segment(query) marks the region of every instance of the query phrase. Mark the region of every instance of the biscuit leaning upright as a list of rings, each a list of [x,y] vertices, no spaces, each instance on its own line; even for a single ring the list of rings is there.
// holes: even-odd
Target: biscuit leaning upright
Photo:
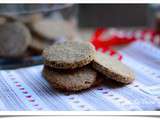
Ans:
[[[43,51],[43,55],[45,59],[45,65],[58,69],[73,69],[77,68],[82,67],[88,64],[94,59],[95,55],[95,51],[94,46],[93,47],[90,43],[86,42],[68,41],[61,43],[56,43],[48,48],[47,48]]]
[[[99,52],[97,52],[96,55],[95,59],[93,61],[93,65],[92,63],[93,68],[103,74],[107,77],[119,82],[127,84],[132,82],[135,78],[134,79],[134,75],[131,69],[127,66],[121,62],[114,58],[109,56],[105,56],[105,55]]]

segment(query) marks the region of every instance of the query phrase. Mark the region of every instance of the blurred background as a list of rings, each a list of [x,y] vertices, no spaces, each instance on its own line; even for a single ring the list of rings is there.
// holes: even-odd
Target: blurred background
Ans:
[[[64,4],[39,4],[35,5],[28,4],[24,5],[20,4],[11,4],[7,5],[5,4],[1,4],[0,7],[0,14],[15,15],[24,16],[28,16],[32,14],[43,13],[45,17],[47,16],[53,15],[59,19],[61,18],[66,19],[75,18],[77,23],[79,27],[95,27],[99,26],[108,27],[153,27],[155,20],[154,22],[157,13],[160,9],[159,7],[160,5],[158,4]]]
[[[114,27],[154,27],[155,23],[155,19],[156,15],[159,11],[159,9],[160,9],[158,4],[105,4],[96,4],[94,5],[77,5],[79,12],[79,25],[83,27],[95,27],[99,26]]]
[[[154,7],[153,5],[145,4],[110,4],[102,5],[98,4],[96,5],[80,5],[78,6],[79,10],[79,22],[80,26],[86,27],[87,26],[91,27],[104,26],[109,27],[107,26],[121,27],[134,27],[139,26],[137,27],[144,26],[150,26],[150,21],[153,16],[151,16],[151,12]]]
[[[146,28],[149,29],[153,29],[159,32],[160,26],[160,4],[99,4],[0,4],[0,69],[9,68],[14,68],[19,66],[23,66],[36,64],[40,64],[44,61],[41,55],[44,48],[45,48],[56,42],[62,42],[68,40],[86,40],[90,41],[95,30],[95,29],[100,27],[107,28],[113,28],[138,29],[142,29]]]

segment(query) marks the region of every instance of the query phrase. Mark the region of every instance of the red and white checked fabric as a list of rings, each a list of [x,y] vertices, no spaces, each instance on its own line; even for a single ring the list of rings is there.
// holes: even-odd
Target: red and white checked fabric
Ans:
[[[116,55],[118,56],[118,60],[120,60],[124,57],[123,56],[111,47],[115,46],[122,45],[131,43],[138,40],[146,42],[151,42],[149,43],[153,44],[157,46],[160,46],[160,33],[156,32],[156,31],[151,29],[131,30],[120,29],[112,28],[107,29],[105,28],[97,28],[93,34],[92,38],[91,39],[92,44],[95,46],[96,50],[102,49],[100,50],[104,53],[108,52],[110,56],[114,56]]]

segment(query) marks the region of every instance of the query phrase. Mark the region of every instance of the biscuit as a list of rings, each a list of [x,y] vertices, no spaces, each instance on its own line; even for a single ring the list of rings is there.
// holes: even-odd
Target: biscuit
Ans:
[[[28,14],[20,15],[16,16],[17,19],[22,22],[26,24],[30,24],[29,25],[38,21],[42,19],[43,19],[43,14],[41,13],[36,13],[32,14]]]
[[[56,70],[52,68],[45,66],[42,73],[44,77],[50,84],[52,86],[58,90],[63,91],[67,91],[74,92],[90,88],[93,84],[94,87],[96,84],[96,75],[97,73],[92,69],[90,68],[92,67],[86,66],[84,67],[79,69],[73,70],[63,71],[65,70],[60,71],[62,70]]]
[[[75,32],[74,28],[69,25],[70,24],[65,21],[60,20],[46,19],[42,19],[38,21],[37,21],[32,24],[31,23],[31,28],[33,32],[34,32],[41,37],[46,39],[53,40],[51,39],[55,39],[59,38],[57,39],[64,37],[62,38],[66,38],[70,39],[74,37],[75,36]]]
[[[103,74],[109,78],[113,80],[115,80],[119,82],[127,84],[131,83],[134,79],[134,75],[131,69],[127,66],[121,62],[114,58],[110,56],[106,56],[103,54],[99,52],[97,52],[96,55],[95,59],[94,59],[92,64],[93,68]]]
[[[0,24],[4,24],[8,22],[11,22],[18,21],[15,16],[7,15],[2,15],[1,13],[0,18]]]
[[[62,43],[56,43],[43,51],[43,55],[45,59],[45,65],[47,65],[54,68],[61,69],[72,69],[76,68],[81,67],[88,64],[94,59],[95,55],[95,50],[92,44],[86,42],[70,41],[66,41]]]
[[[4,24],[6,22],[6,18],[2,16],[0,16],[0,24]]]
[[[41,54],[45,48],[46,48],[53,44],[53,41],[41,40],[40,38],[33,36],[33,38],[31,44],[28,46],[36,52],[36,53],[40,53]]]
[[[0,56],[3,57],[17,57],[22,56],[28,47],[31,41],[31,36],[30,32],[26,26],[19,22],[10,22],[0,25]]]

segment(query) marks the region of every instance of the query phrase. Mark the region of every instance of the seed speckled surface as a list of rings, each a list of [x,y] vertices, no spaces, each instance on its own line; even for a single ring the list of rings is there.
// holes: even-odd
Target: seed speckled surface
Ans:
[[[50,84],[50,85],[59,90],[64,91],[78,91],[89,88],[93,85],[95,85],[96,81],[96,77],[97,73],[89,66],[87,66],[80,68],[76,70],[66,71],[66,72],[58,70],[55,70],[52,68],[45,66],[43,69],[43,75],[45,78]]]
[[[73,69],[79,67],[81,67],[88,64],[94,59],[95,55],[95,50],[93,46],[89,43],[85,42],[69,41],[68,41],[61,43],[57,43],[51,46],[43,51],[43,55],[45,59],[45,64],[52,67],[60,69]]]
[[[134,79],[134,74],[132,70],[127,66],[121,62],[114,58],[109,56],[107,56],[99,52],[97,52],[96,55],[95,59],[93,61],[93,65],[92,63],[93,68],[106,76],[107,76],[107,77],[122,83],[126,83],[127,84],[132,82],[135,78]]]

